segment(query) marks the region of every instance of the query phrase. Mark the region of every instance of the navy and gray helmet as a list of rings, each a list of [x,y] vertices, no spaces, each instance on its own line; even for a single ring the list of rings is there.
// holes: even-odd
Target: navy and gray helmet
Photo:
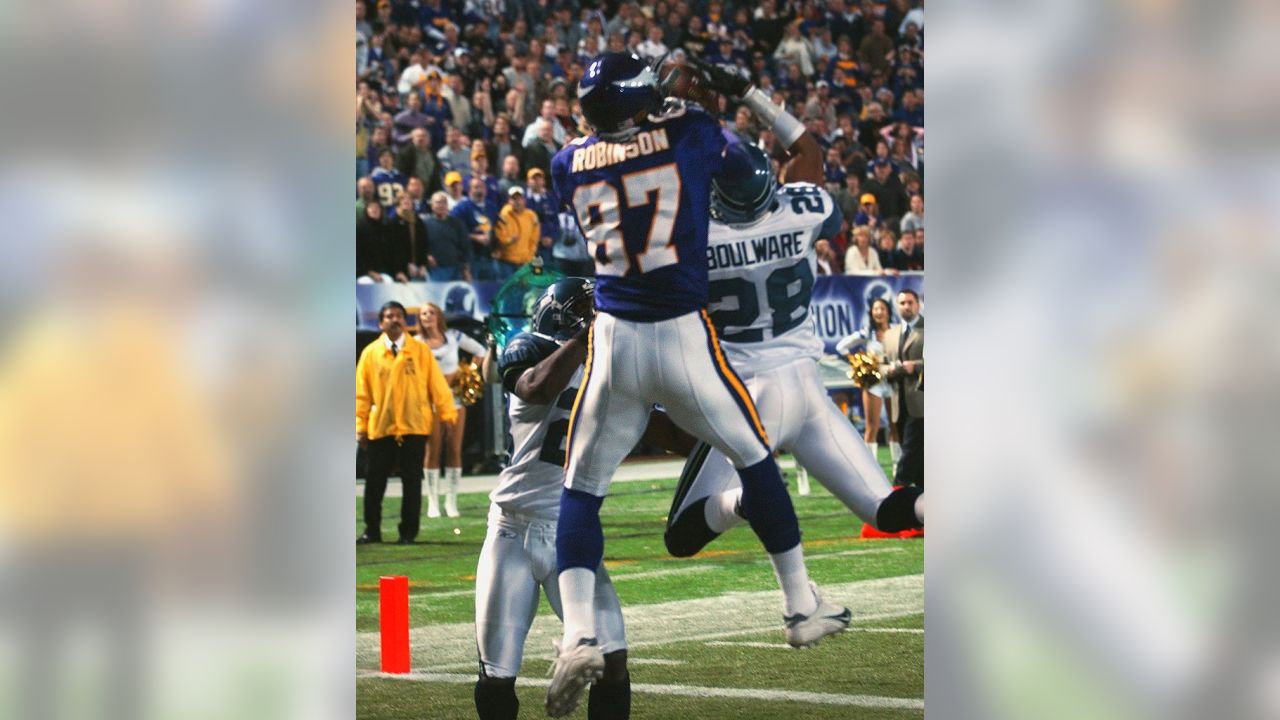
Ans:
[[[657,77],[648,63],[633,53],[605,53],[592,60],[586,69],[578,87],[578,95],[585,118],[598,134],[605,135],[626,129],[630,120],[640,113],[654,111],[661,103]]]
[[[726,150],[723,172],[713,178],[710,209],[711,217],[725,224],[740,224],[752,222],[772,207],[777,189],[777,183],[768,156],[756,146],[734,143]]]
[[[580,277],[561,278],[546,289],[536,302],[532,311],[531,331],[535,334],[561,342],[569,340],[585,327],[593,316],[594,280]]]

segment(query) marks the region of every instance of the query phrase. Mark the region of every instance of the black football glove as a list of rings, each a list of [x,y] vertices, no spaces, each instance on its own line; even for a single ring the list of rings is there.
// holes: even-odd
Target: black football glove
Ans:
[[[737,99],[741,99],[751,86],[751,81],[734,70],[730,70],[715,64],[709,63],[690,54],[687,58],[689,63],[702,74],[708,87],[718,93]]]

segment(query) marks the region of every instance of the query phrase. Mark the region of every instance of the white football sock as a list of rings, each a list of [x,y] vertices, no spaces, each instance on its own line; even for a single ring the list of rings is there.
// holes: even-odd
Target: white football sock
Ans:
[[[810,615],[818,608],[817,601],[811,588],[803,555],[802,545],[798,544],[786,552],[769,555],[776,577],[784,595],[784,614],[788,616],[797,614]]]
[[[879,465],[878,454],[878,442],[870,442],[866,444],[870,451],[873,458],[876,460],[876,464]]]
[[[740,500],[742,492],[741,488],[727,491],[709,496],[704,507],[704,515],[708,526],[715,533],[720,534],[735,526],[747,522],[743,518],[736,514],[735,509]]]
[[[574,647],[581,638],[595,638],[594,594],[596,582],[595,572],[579,567],[571,567],[561,572],[558,577],[564,622],[564,632],[562,648],[567,649]]]
[[[896,468],[896,466],[902,455],[902,448],[900,443],[892,441],[889,443],[892,462]]]
[[[811,491],[808,472],[804,467],[797,464],[796,468],[797,472],[797,491],[800,496],[809,496]]]
[[[445,512],[448,517],[459,517],[459,512],[457,506],[457,495],[461,471],[461,467],[445,467]]]
[[[439,483],[439,478],[440,472],[438,468],[433,468],[426,471],[426,488],[428,504],[427,516],[430,518],[436,518],[440,516],[440,510],[438,501]]]

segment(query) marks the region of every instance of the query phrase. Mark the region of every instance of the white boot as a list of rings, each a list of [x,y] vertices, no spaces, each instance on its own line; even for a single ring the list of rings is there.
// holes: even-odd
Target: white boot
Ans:
[[[445,467],[445,512],[448,517],[453,518],[459,517],[459,512],[457,506],[457,495],[461,471],[461,467]]]
[[[809,496],[811,491],[808,472],[803,466],[796,464],[797,476],[797,486],[798,494],[802,496]]]
[[[440,472],[438,468],[434,468],[426,470],[426,487],[428,504],[427,513],[427,518],[439,518],[441,515],[438,499]]]

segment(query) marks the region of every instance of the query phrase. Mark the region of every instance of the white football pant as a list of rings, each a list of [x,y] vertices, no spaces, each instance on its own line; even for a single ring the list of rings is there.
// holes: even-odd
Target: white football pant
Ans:
[[[540,587],[557,617],[563,618],[556,567],[556,522],[536,519],[505,511],[494,505],[490,509],[487,535],[480,555],[476,576],[476,634],[482,672],[485,676],[503,678],[516,677],[521,666],[525,641],[536,614]],[[620,603],[603,564],[596,569],[595,601],[596,607],[595,625],[601,651],[606,654],[627,648]]]
[[[653,405],[661,404],[672,421],[687,432],[715,447],[738,468],[748,467],[764,460],[770,451],[769,439],[746,387],[726,361],[705,310],[658,322],[631,322],[602,312],[595,318],[590,336],[587,364],[572,415],[568,441],[566,487],[603,497],[617,468],[642,437]]]
[[[874,525],[879,504],[892,492],[892,487],[858,431],[830,399],[823,385],[815,361],[807,358],[757,373],[743,372],[742,376],[775,447],[788,451],[825,487],[861,519]],[[741,487],[738,475],[726,457],[716,450],[698,447],[686,463],[677,494],[684,493],[676,515],[698,499]]]

